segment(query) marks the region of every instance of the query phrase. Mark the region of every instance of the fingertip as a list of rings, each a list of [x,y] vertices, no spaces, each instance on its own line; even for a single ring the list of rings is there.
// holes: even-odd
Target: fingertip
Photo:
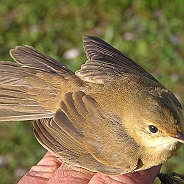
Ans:
[[[18,183],[19,184],[47,184],[49,179],[40,177],[32,177],[31,175],[27,174],[25,175],[24,175]]]
[[[60,167],[60,166],[62,163],[63,162],[59,161],[55,155],[48,151],[44,156],[37,164],[36,166],[52,166],[56,168],[55,170]]]

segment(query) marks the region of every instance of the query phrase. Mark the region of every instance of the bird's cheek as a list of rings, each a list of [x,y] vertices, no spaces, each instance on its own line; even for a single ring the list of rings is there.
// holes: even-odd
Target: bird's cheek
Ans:
[[[138,143],[138,145],[143,145],[147,136],[147,133],[138,128],[137,129],[133,129],[135,130],[131,132],[133,132],[132,135],[129,135],[136,141],[134,142]]]

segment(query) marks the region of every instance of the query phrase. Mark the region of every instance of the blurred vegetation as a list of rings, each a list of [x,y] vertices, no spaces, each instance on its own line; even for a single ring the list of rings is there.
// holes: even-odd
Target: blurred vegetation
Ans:
[[[82,46],[82,37],[86,34],[99,36],[124,53],[133,59],[150,72],[165,86],[174,93],[184,106],[184,32],[184,21],[183,1],[179,0],[171,1],[166,1],[154,0],[150,1],[144,0],[140,1],[126,0],[120,1],[116,0],[112,1],[108,0],[83,0],[79,1],[73,0],[54,0],[50,1],[40,0],[34,0],[30,1],[26,0],[1,0],[0,5],[0,60],[12,60],[9,55],[9,50],[18,45],[30,45],[44,52],[65,64],[72,70],[75,71],[80,68],[80,65],[86,61]],[[37,142],[32,132],[32,126],[31,122],[0,122],[0,176],[2,184],[13,184],[21,177],[21,173],[27,172],[33,164],[36,164],[43,155],[45,151]],[[176,171],[184,174],[184,145],[175,157],[164,163],[162,171],[166,172]],[[78,49],[79,55],[71,59],[64,58],[66,51],[71,49]]]

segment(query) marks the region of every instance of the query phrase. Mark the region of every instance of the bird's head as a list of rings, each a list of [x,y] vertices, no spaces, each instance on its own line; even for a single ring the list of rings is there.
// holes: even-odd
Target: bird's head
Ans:
[[[184,135],[183,133],[184,129],[182,128],[183,124],[183,119],[181,109],[181,105],[173,94],[169,91],[164,88],[155,88],[146,93],[145,98],[141,98],[143,99],[135,106],[139,106],[134,108],[137,116],[135,116],[134,120],[137,123],[132,124],[131,131],[131,135],[139,145],[156,149],[160,151],[172,151],[176,150],[178,143],[184,143]]]

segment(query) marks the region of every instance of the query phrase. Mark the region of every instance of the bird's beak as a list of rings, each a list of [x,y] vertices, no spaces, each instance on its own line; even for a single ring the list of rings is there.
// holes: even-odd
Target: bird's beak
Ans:
[[[179,132],[174,136],[172,137],[178,140],[176,141],[178,141],[184,144],[184,133],[183,132]]]

